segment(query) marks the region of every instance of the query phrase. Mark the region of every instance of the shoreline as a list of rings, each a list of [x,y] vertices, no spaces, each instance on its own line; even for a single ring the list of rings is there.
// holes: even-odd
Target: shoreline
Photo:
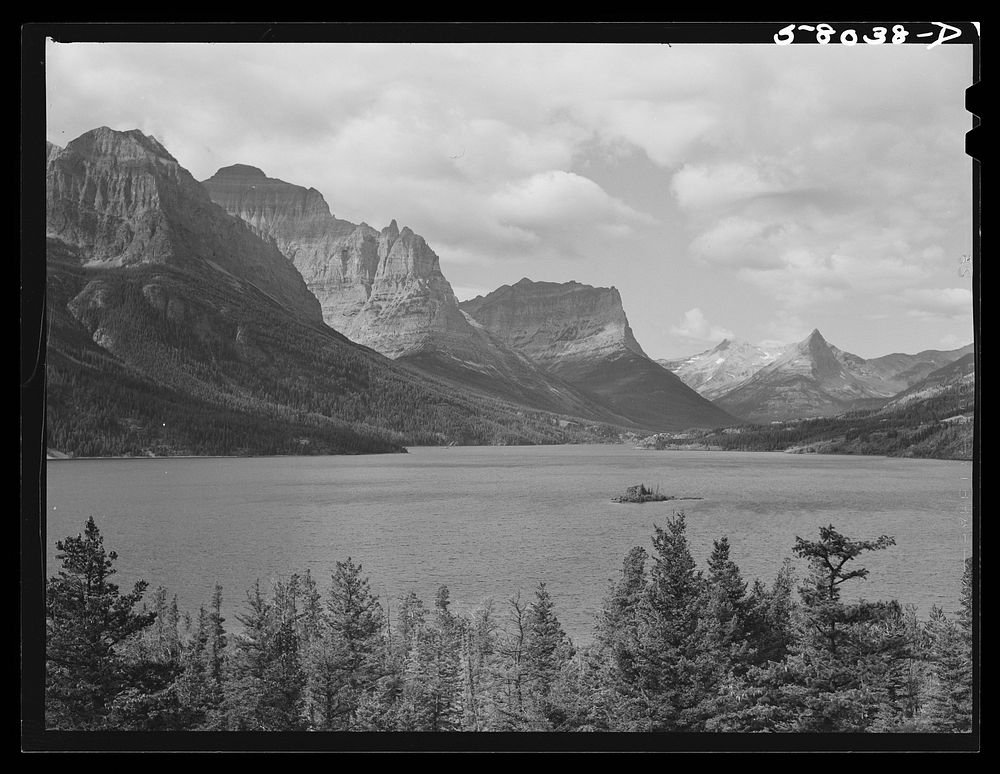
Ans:
[[[818,452],[805,453],[782,450],[729,450],[698,447],[654,449],[655,448],[632,445],[627,442],[613,443],[584,443],[450,446],[433,444],[405,446],[401,452],[324,454],[312,455],[293,454],[223,455],[170,455],[148,456],[75,456],[46,454],[45,462],[97,461],[139,461],[233,459],[275,459],[321,457],[379,457],[406,454],[412,449],[501,449],[505,448],[528,449],[542,449],[556,447],[622,447],[641,452],[691,452],[725,454],[761,454],[784,455],[796,457],[852,457],[877,459],[922,460],[944,462],[973,463],[975,458],[931,457],[850,454]]]

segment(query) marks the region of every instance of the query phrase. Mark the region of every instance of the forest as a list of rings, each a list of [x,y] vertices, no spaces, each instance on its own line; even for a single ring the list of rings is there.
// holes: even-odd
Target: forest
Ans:
[[[46,447],[71,457],[114,456],[333,454],[400,452],[408,445],[480,445],[543,444],[618,440],[621,428],[524,408],[476,394],[463,394],[444,382],[412,373],[322,325],[302,322],[277,305],[207,276],[203,277],[158,265],[87,272],[51,253],[47,271]]]
[[[705,570],[699,569],[687,543],[682,511],[654,529],[649,550],[638,545],[627,553],[595,619],[591,643],[578,647],[565,635],[547,585],[541,582],[528,599],[516,596],[499,605],[487,599],[473,610],[455,613],[444,585],[429,605],[411,592],[384,608],[360,566],[350,558],[336,562],[325,585],[306,570],[247,590],[235,628],[223,618],[223,586],[193,614],[181,612],[167,590],[157,587],[147,599],[145,581],[123,591],[113,582],[117,553],[108,550],[93,517],[80,534],[57,542],[60,570],[47,581],[45,717],[47,729],[101,731],[521,731],[966,733],[973,729],[973,564],[967,560],[957,615],[933,607],[925,619],[897,601],[844,601],[841,589],[868,576],[862,556],[894,545],[894,538],[852,539],[827,526],[813,539],[797,538],[791,550],[809,570],[799,579],[789,558],[771,583],[748,582],[732,559],[726,536],[716,540]]]
[[[710,430],[692,430],[681,433],[662,433],[646,439],[642,445],[658,449],[708,448],[729,451],[793,451],[808,453],[875,455],[968,460],[973,458],[973,443],[975,398],[973,385],[954,385],[945,393],[890,410],[876,409],[851,411],[837,416],[760,423]],[[947,422],[943,420],[964,415],[969,421]]]

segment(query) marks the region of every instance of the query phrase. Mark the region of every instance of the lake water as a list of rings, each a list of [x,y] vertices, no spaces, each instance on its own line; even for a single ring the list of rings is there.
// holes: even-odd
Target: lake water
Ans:
[[[528,599],[540,580],[546,582],[563,625],[577,643],[588,641],[596,612],[628,549],[638,544],[650,549],[651,528],[677,510],[684,510],[693,557],[704,567],[714,539],[726,534],[745,578],[771,581],[798,536],[815,540],[820,526],[831,524],[849,537],[869,539],[889,533],[897,545],[863,557],[870,578],[845,584],[845,596],[890,599],[916,604],[923,616],[934,603],[950,611],[958,607],[964,553],[970,552],[971,520],[971,462],[770,453],[651,451],[622,446],[413,448],[407,455],[254,458],[95,460],[56,461],[47,464],[47,574],[57,572],[55,541],[79,533],[92,514],[105,538],[105,546],[119,553],[117,582],[124,588],[140,577],[177,595],[182,611],[208,604],[216,580],[225,586],[225,612],[231,626],[251,584],[310,568],[325,593],[335,561],[350,557],[361,563],[374,591],[396,607],[399,596],[413,589],[430,607],[439,584],[449,586],[454,610],[467,610],[489,596],[501,607],[518,591]],[[639,482],[700,500],[632,505],[611,503],[610,498]]]

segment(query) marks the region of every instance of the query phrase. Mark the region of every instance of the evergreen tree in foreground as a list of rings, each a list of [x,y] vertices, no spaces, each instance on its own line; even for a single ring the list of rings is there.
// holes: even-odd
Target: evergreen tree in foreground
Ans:
[[[566,719],[565,712],[554,699],[559,679],[574,651],[555,613],[554,604],[544,582],[540,583],[535,593],[535,599],[528,609],[526,617],[526,635],[524,651],[524,665],[527,688],[531,698],[528,720],[539,730],[548,730],[560,728]]]
[[[135,610],[148,584],[138,580],[130,593],[122,594],[112,580],[117,553],[104,550],[102,535],[91,517],[83,534],[57,542],[57,558],[63,563],[58,575],[48,580],[46,593],[46,726],[58,729],[98,729],[103,728],[113,699],[125,689],[128,672],[126,664],[116,647],[128,638],[152,624],[157,614],[153,612]]]
[[[698,725],[696,708],[700,700],[696,660],[698,655],[697,628],[702,609],[705,582],[690,552],[686,537],[685,514],[680,512],[668,520],[665,528],[654,527],[652,562],[647,588],[639,612],[640,622],[640,646],[638,664],[639,685],[644,697],[644,719],[649,731],[696,731]]]
[[[821,528],[818,542],[796,538],[795,553],[809,562],[809,578],[799,589],[801,603],[795,612],[796,635],[787,658],[750,671],[745,682],[733,691],[742,702],[729,718],[732,730],[836,732],[869,730],[879,713],[879,704],[894,677],[889,667],[909,655],[899,603],[869,602],[844,603],[841,599],[841,586],[850,580],[867,578],[868,570],[864,568],[848,569],[848,564],[867,551],[883,550],[895,544],[893,538],[884,535],[872,541],[849,539],[830,526]]]
[[[949,618],[937,606],[932,609],[925,628],[929,637],[930,687],[926,721],[931,730],[949,732],[970,732],[972,727],[973,688],[972,587],[972,557],[966,560],[962,583],[962,608],[957,622]]]
[[[844,602],[842,585],[867,577],[868,571],[851,564],[865,553],[894,545],[887,535],[870,541],[849,539],[831,527],[821,528],[818,540],[797,539],[794,552],[808,562],[809,574],[798,588],[788,560],[770,587],[756,581],[749,591],[724,537],[716,541],[704,574],[698,570],[687,545],[683,513],[653,534],[653,551],[630,550],[597,618],[594,644],[576,653],[561,627],[545,584],[539,584],[531,603],[513,597],[505,626],[488,600],[472,613],[453,613],[447,588],[442,585],[430,610],[412,593],[400,600],[395,631],[390,630],[359,564],[338,561],[326,605],[309,573],[275,581],[266,595],[257,583],[248,593],[238,635],[225,634],[220,585],[193,621],[161,588],[154,595],[154,612],[136,611],[146,584],[123,596],[111,581],[116,553],[107,551],[92,518],[83,535],[57,543],[62,570],[48,582],[46,720],[51,729],[143,731],[198,730],[272,731],[315,730],[402,731],[764,731],[969,732],[973,727],[972,564],[967,562],[960,614],[950,617],[935,607],[925,623],[895,602]]]

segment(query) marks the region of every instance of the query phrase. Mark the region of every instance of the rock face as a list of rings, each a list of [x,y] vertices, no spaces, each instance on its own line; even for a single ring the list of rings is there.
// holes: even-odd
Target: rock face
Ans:
[[[970,350],[971,346],[950,352],[926,351],[915,355],[895,354],[867,360],[841,350],[827,342],[817,329],[807,338],[786,348],[773,362],[759,369],[750,377],[716,398],[716,403],[724,408],[754,421],[767,421],[814,416],[829,416],[853,409],[877,407],[945,363],[953,362]]]
[[[738,415],[757,421],[838,414],[851,408],[876,405],[894,393],[864,372],[865,360],[828,344],[818,330],[814,330],[807,338],[789,347],[773,362],[759,370],[747,380],[718,399],[717,404]]]
[[[321,322],[319,304],[288,259],[246,223],[225,213],[158,142],[139,133],[98,129],[62,148],[49,147],[47,268],[46,447],[75,456],[174,454],[290,454],[401,451],[404,444],[464,443],[491,444],[564,442],[604,436],[549,414],[503,404],[443,384],[357,344]],[[420,257],[398,247],[399,266]]]
[[[734,418],[694,392],[677,377],[650,359],[637,342],[628,323],[619,292],[614,288],[597,288],[574,282],[562,283],[534,282],[526,278],[512,285],[505,285],[489,294],[461,303],[462,309],[498,338],[549,371],[576,386],[598,396],[616,411],[644,427],[661,430],[673,430],[691,427],[713,427],[733,423]]]
[[[299,275],[274,246],[260,239],[243,223],[231,217],[211,201],[205,191],[158,141],[136,130],[121,132],[104,127],[85,133],[60,150],[50,145],[47,166],[47,235],[70,247],[90,266],[104,267],[161,264],[183,268],[208,264],[234,281],[246,283],[305,319],[321,322],[320,306]]]
[[[452,290],[441,271],[438,257],[421,237],[408,228],[400,230],[394,221],[380,232],[365,223],[358,225],[334,217],[320,192],[266,176],[260,169],[239,163],[219,170],[202,184],[214,202],[274,240],[281,252],[294,264],[321,305],[324,321],[356,342],[369,346],[393,359],[474,337],[471,327],[460,311]]]
[[[615,423],[629,424],[627,420],[543,369],[499,340],[461,310],[453,290],[441,271],[439,259],[423,238],[407,227],[400,229],[395,220],[379,231],[364,223],[356,225],[334,217],[320,192],[268,177],[258,168],[240,164],[223,168],[202,184],[215,202],[274,241],[300,272],[321,305],[324,321],[354,341],[456,385],[535,408]]]
[[[685,359],[656,361],[680,377],[685,383],[710,400],[720,397],[755,374],[760,369],[774,361],[780,353],[767,351],[761,347],[742,340],[725,339],[714,348]]]
[[[536,362],[558,371],[581,359],[599,358],[624,352],[646,357],[633,334],[625,314],[620,295],[616,288],[597,288],[575,282],[560,283],[536,282],[524,278],[512,286],[504,285],[489,294],[462,303],[461,307],[489,330]]]

